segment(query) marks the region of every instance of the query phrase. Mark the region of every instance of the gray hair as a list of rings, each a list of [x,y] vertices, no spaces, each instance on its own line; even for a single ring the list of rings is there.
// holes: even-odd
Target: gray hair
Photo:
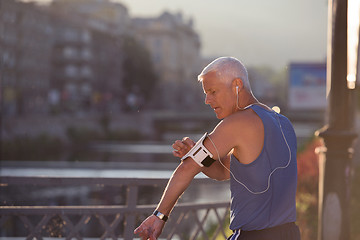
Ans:
[[[244,86],[247,90],[251,92],[251,89],[250,84],[248,78],[248,73],[245,67],[241,62],[241,61],[233,57],[219,57],[206,66],[203,70],[198,77],[198,81],[202,82],[202,79],[206,74],[211,72],[215,72],[218,78],[225,83],[229,85],[231,84],[234,79],[239,78],[243,81]]]

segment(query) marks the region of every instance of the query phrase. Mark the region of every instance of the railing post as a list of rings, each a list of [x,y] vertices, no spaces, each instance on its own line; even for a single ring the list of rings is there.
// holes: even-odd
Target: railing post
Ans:
[[[129,240],[133,239],[134,235],[133,232],[135,228],[136,214],[135,216],[136,210],[138,194],[138,185],[136,184],[129,184],[127,188],[127,203],[128,212],[129,212],[125,217],[124,240]]]

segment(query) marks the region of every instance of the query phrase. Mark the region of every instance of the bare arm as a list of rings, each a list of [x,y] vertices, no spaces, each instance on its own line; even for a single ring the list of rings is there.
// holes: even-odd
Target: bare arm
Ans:
[[[203,173],[210,178],[221,181],[224,180],[228,180],[230,177],[230,173],[228,169],[230,169],[230,156],[232,153],[233,148],[235,144],[234,138],[235,137],[231,136],[232,130],[229,126],[228,122],[225,121],[220,123],[204,141],[203,145],[204,144],[209,151],[213,154],[213,158],[217,160],[209,167],[205,167],[201,169]],[[174,148],[173,155],[180,158],[184,156],[195,144],[195,142],[186,136],[183,140],[176,140],[172,146]]]
[[[221,181],[223,180],[227,180],[231,177],[229,173],[219,161],[215,161],[210,167],[206,167],[202,168],[202,172],[207,176],[212,179]],[[176,140],[172,146],[174,148],[173,155],[176,157],[182,158],[195,144],[195,142],[186,136],[183,140]],[[230,168],[230,154],[229,154],[221,159],[222,163],[228,168]]]
[[[159,211],[167,215],[169,215],[174,206],[179,198],[189,185],[194,177],[200,172],[202,168],[198,165],[191,159],[187,159],[180,163],[170,179],[157,208]]]
[[[230,174],[228,170],[226,168],[230,169],[230,154],[228,154],[228,155],[221,159],[222,165],[219,161],[215,161],[210,167],[205,168],[204,167],[202,172],[207,176],[212,179],[220,181],[227,180],[230,178]]]
[[[238,140],[238,135],[235,131],[239,124],[234,125],[232,121],[222,121],[204,142],[206,147],[213,155],[216,160],[210,167],[200,167],[193,159],[185,159],[174,172],[168,183],[168,184],[158,205],[157,210],[166,215],[170,214],[174,206],[179,198],[191,182],[195,175],[202,171],[209,177],[219,180],[229,179],[230,175],[228,171],[225,167],[230,168],[230,155],[237,144]],[[144,239],[155,240],[160,235],[165,224],[164,222],[155,216],[150,216],[133,232]],[[173,155],[177,157],[182,157],[194,146],[194,142],[188,138],[176,141],[173,145],[174,150]],[[226,166],[224,167],[221,163],[222,163]]]
[[[166,215],[170,214],[177,201],[182,194],[189,185],[194,177],[201,171],[201,167],[192,160],[190,159],[184,161],[177,167],[169,181],[165,189],[161,199],[157,207],[157,210]],[[143,239],[157,239],[161,233],[165,223],[164,221],[152,215],[145,219],[139,227],[135,229],[134,233],[139,235]]]
[[[202,172],[207,176],[212,179],[221,181],[223,180],[227,180],[230,178],[230,174],[228,170],[226,168],[230,169],[230,156],[231,152],[225,156],[221,159],[221,164],[219,161],[215,161],[210,167],[206,167],[202,168]],[[178,140],[172,145],[174,149],[178,149],[173,151],[173,155],[180,158],[184,156],[194,145],[196,143],[189,138],[184,138],[182,141]],[[216,150],[214,154],[213,154],[215,159],[218,159],[217,155]]]

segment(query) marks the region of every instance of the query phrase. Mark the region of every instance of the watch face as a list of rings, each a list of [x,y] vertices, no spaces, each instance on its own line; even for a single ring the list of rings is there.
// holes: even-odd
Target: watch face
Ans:
[[[162,214],[163,213],[158,212],[157,211],[155,215],[161,219],[165,216]]]
[[[156,210],[154,213],[154,215],[158,217],[160,219],[164,221],[165,221],[169,218],[167,216]]]

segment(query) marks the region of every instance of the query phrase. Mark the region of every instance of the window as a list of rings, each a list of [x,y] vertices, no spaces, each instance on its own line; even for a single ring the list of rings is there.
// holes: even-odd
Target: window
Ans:
[[[81,76],[86,77],[91,77],[92,75],[92,69],[88,66],[83,66],[81,69]]]
[[[89,32],[90,31],[85,30],[82,32],[82,36],[80,37],[82,37],[82,41],[86,43],[90,42],[91,40],[91,36]]]
[[[67,65],[65,69],[65,75],[68,77],[76,77],[78,74],[78,68],[74,65]]]
[[[81,55],[83,59],[88,60],[92,58],[92,55],[90,50],[88,49],[90,48],[83,48],[81,52]]]
[[[67,46],[63,48],[63,56],[66,58],[75,58],[77,54],[77,52],[75,48],[68,46]]]
[[[78,39],[78,35],[76,31],[77,30],[71,29],[66,29],[64,33],[64,36],[65,40],[73,40],[73,41]]]

